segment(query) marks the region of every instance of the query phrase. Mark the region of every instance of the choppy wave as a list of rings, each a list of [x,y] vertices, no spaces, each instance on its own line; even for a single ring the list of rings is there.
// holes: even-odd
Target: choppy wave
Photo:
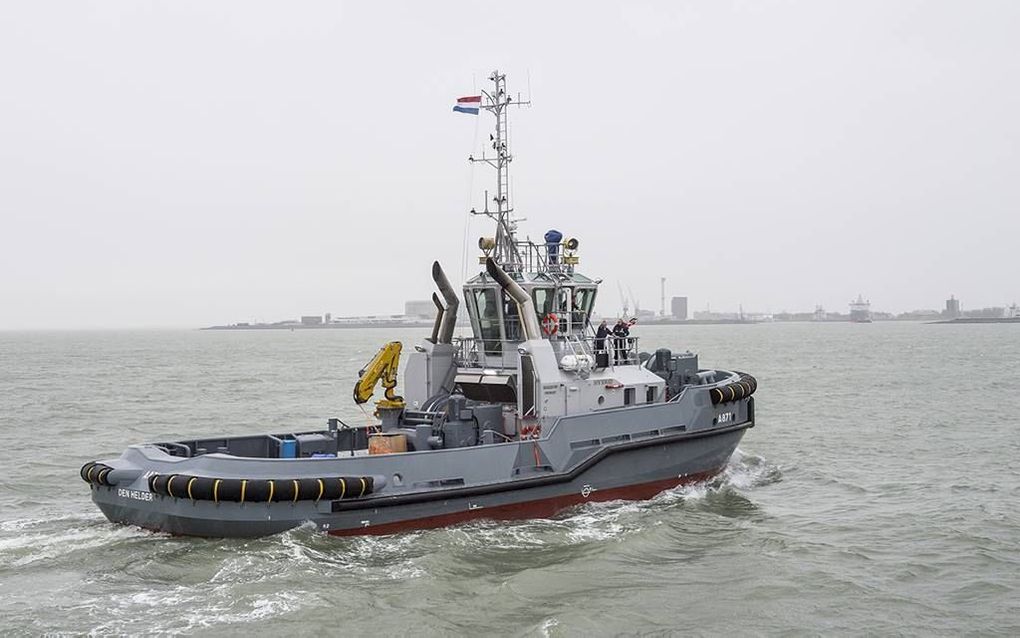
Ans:
[[[737,453],[721,475],[709,482],[678,487],[645,502],[621,501],[584,504],[553,518],[516,521],[477,521],[455,527],[378,537],[335,538],[324,535],[309,524],[272,537],[250,540],[183,539],[108,523],[99,515],[11,519],[0,523],[0,562],[9,570],[69,570],[78,574],[76,584],[65,592],[96,634],[140,632],[185,633],[290,616],[307,607],[322,607],[321,596],[310,593],[324,582],[343,583],[362,591],[454,576],[478,577],[491,570],[497,571],[568,562],[606,543],[617,543],[654,525],[678,507],[699,508],[715,494],[749,491],[779,479],[781,471],[758,457]],[[557,620],[548,619],[534,627],[540,635],[556,631]],[[23,601],[21,612],[31,611],[32,603]]]

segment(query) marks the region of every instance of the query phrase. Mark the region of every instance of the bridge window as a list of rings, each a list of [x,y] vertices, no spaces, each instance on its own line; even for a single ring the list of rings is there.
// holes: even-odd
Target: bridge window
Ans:
[[[501,296],[503,305],[503,315],[505,318],[505,330],[506,340],[514,342],[523,340],[521,325],[517,303],[510,297],[504,291]]]
[[[575,330],[584,330],[588,323],[593,305],[595,294],[595,289],[591,288],[579,288],[574,291],[572,321]]]
[[[487,354],[499,354],[501,350],[501,335],[498,303],[495,289],[488,288],[475,291],[475,298],[478,314],[478,320],[480,331],[479,337],[484,341],[484,349]]]
[[[536,288],[533,292],[533,297],[536,313],[540,319],[553,312],[555,289],[551,288]]]
[[[581,288],[576,291],[574,302],[575,309],[582,312],[586,315],[590,315],[592,309],[596,291],[592,288]]]

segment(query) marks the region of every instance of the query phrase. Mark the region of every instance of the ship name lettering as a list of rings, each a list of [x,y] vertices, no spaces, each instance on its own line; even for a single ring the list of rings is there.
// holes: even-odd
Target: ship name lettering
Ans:
[[[142,501],[150,502],[154,500],[154,493],[149,492],[119,488],[117,492],[119,497]]]

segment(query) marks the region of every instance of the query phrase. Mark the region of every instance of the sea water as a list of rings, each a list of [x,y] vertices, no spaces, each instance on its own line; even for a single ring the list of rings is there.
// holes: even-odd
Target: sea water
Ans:
[[[861,634],[1020,635],[1020,325],[937,325],[886,322],[864,325],[842,323],[637,327],[642,348],[698,351],[702,366],[735,369],[757,376],[756,427],[749,431],[724,473],[714,481],[668,491],[649,501],[587,504],[552,519],[488,522],[381,537],[332,538],[305,527],[256,541],[179,538],[110,524],[92,503],[77,470],[85,461],[117,455],[129,443],[224,434],[321,428],[331,416],[362,423],[367,417],[350,400],[356,374],[384,342],[398,337],[409,347],[426,334],[423,330],[173,331],[0,333],[0,633],[22,635],[45,632],[342,635]]]

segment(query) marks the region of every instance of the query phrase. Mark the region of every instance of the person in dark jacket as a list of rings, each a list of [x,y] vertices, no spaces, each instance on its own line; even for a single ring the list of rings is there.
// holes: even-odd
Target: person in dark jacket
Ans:
[[[599,325],[596,332],[595,337],[594,345],[596,352],[601,352],[605,350],[605,340],[611,333],[606,321],[604,319]]]
[[[618,365],[626,361],[627,357],[627,342],[629,335],[629,328],[630,324],[619,318],[613,329],[612,333],[614,337],[615,347],[615,364]]]
[[[610,363],[610,356],[607,347],[607,338],[611,336],[611,332],[607,325],[606,321],[602,320],[595,333],[594,345],[595,367],[596,369],[609,367]]]

